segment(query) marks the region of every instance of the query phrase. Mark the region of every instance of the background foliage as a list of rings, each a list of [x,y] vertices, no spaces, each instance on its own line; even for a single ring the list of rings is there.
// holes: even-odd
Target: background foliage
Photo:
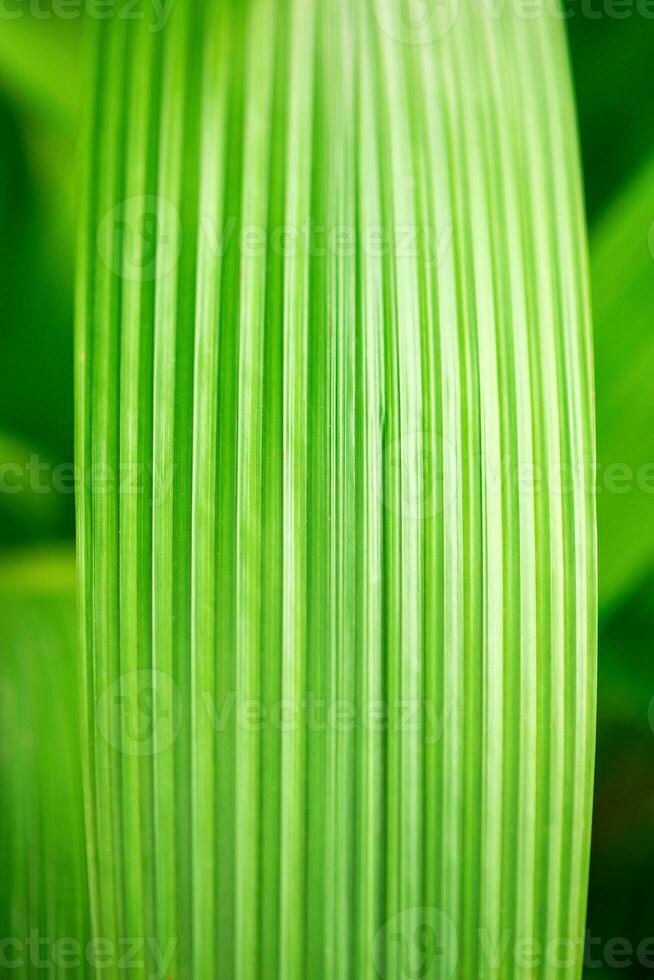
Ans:
[[[566,5],[578,105],[591,245],[596,346],[601,623],[599,669],[599,723],[595,813],[590,887],[588,976],[647,976],[654,972],[654,948],[636,947],[654,934],[654,718],[652,648],[654,629],[654,521],[652,515],[654,476],[654,400],[651,380],[654,369],[654,88],[651,83],[654,20],[645,17],[646,6],[585,1]],[[0,463],[4,480],[0,494],[0,545],[5,563],[26,552],[38,556],[20,565],[28,594],[43,595],[43,580],[67,562],[52,562],[52,546],[73,552],[72,440],[72,326],[75,205],[78,191],[76,164],[81,74],[81,21],[57,19],[42,2],[39,17],[28,14],[0,25],[0,236],[2,329],[0,333]],[[1,639],[3,697],[16,676],[5,668],[5,641]],[[16,470],[5,466],[20,466],[20,491],[14,492]],[[70,591],[69,572],[64,572],[61,589]],[[2,603],[15,602],[4,590]]]

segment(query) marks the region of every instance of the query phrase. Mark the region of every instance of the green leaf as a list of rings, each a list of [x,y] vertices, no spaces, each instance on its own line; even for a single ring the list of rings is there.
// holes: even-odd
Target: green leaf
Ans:
[[[650,84],[651,64],[651,11],[646,3],[635,3],[626,16],[612,16],[613,10],[584,0],[568,0],[566,4],[572,60],[581,136],[587,210],[591,226],[610,200],[647,160],[652,151],[652,121],[654,117],[654,93]]]
[[[13,543],[38,540],[54,536],[60,531],[65,510],[66,495],[55,491],[52,478],[54,467],[37,452],[13,435],[0,430],[0,541],[5,544],[9,541]],[[68,481],[55,480],[57,489],[65,489],[70,499],[74,491],[73,480],[73,466],[68,465]],[[63,472],[58,469],[57,477]]]
[[[0,34],[0,86],[25,108],[47,123],[48,127],[72,129],[79,108],[79,56],[81,29],[78,10],[77,18],[61,18],[45,0],[37,13],[29,5],[18,2],[11,7],[11,2],[3,11],[3,30]]]
[[[595,352],[597,397],[598,465],[598,520],[600,532],[600,601],[606,612],[626,597],[651,569],[654,556],[654,528],[650,519],[654,489],[654,410],[650,393],[654,359],[654,341],[651,328],[651,312],[654,301],[654,160],[633,180],[605,214],[592,239],[592,278],[595,321]]]
[[[175,5],[164,32],[113,21],[98,30],[79,282],[77,365],[78,463],[88,478],[79,499],[79,563],[87,684],[92,873],[101,934],[156,936],[159,949],[175,946],[168,972],[174,977],[310,978],[533,977],[518,941],[540,943],[539,976],[579,976],[586,893],[594,735],[596,617],[592,394],[585,241],[575,125],[563,28],[555,17],[522,18],[509,6],[495,18],[470,5],[438,4],[433,17],[414,20],[392,0],[226,0]],[[568,965],[552,964],[552,944],[567,942]]]
[[[86,954],[90,933],[79,733],[79,696],[74,587],[74,563],[72,553],[54,550],[50,552],[24,552],[4,559],[0,566],[0,924],[3,972],[26,978],[41,973],[79,977],[91,975]]]
[[[36,451],[55,467],[64,463],[69,473],[72,460],[73,402],[72,338],[73,306],[74,223],[61,188],[70,174],[75,154],[70,152],[56,182],[56,203],[45,195],[36,177],[39,167],[32,139],[26,140],[15,112],[0,98],[0,139],[7,148],[0,161],[0,219],[4,233],[0,238],[0,261],[3,271],[0,288],[4,327],[0,339],[0,360],[6,367],[0,392],[0,429]],[[71,495],[64,525],[58,532],[72,534],[73,510]],[[62,160],[61,147],[55,152],[53,143],[48,154],[49,163]]]

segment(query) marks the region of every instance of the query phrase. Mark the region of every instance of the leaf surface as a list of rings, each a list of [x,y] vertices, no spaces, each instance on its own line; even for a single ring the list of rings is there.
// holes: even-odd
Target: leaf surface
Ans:
[[[172,976],[292,980],[534,976],[515,956],[518,939],[540,943],[539,977],[579,976],[586,890],[594,734],[596,614],[594,502],[586,471],[595,459],[586,255],[575,124],[564,35],[556,17],[491,16],[470,4],[439,4],[432,19],[405,20],[392,0],[255,0],[237,2],[176,4],[163,33],[114,22],[98,32],[79,285],[77,364],[78,459],[83,472],[110,473],[109,481],[88,480],[79,501],[79,546],[89,729],[98,720],[110,737],[94,743],[87,777],[94,806],[92,875],[103,930],[154,930],[161,946],[175,939]],[[546,943],[561,937],[569,952],[566,963],[551,963]],[[141,478],[139,491],[127,494],[116,474]],[[105,698],[107,689],[120,691],[120,711]]]

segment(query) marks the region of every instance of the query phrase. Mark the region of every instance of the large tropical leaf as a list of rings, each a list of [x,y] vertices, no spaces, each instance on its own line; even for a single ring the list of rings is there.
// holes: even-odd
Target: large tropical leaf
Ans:
[[[79,500],[79,560],[87,691],[95,929],[104,934],[155,936],[158,950],[173,948],[170,976],[239,979],[574,976],[580,972],[592,779],[596,619],[592,404],[585,244],[575,125],[562,25],[553,15],[524,18],[509,4],[500,17],[467,2],[437,5],[432,16],[389,0],[222,0],[212,3],[175,4],[164,31],[117,20],[98,29],[88,151],[77,348],[78,461],[86,478]]]

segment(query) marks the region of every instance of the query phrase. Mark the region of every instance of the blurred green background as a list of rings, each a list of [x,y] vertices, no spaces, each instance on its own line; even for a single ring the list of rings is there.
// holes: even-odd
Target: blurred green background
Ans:
[[[625,0],[620,5],[580,0],[566,6],[579,117],[591,250],[596,349],[601,620],[600,625],[598,749],[588,928],[587,977],[654,975],[654,668],[654,64],[654,5]],[[69,578],[74,531],[74,501],[72,491],[73,427],[73,343],[75,205],[79,192],[76,158],[83,87],[81,22],[48,16],[48,5],[40,0],[38,18],[22,8],[23,16],[0,25],[0,238],[2,327],[0,337],[0,587],[5,567],[28,569],[26,582],[42,566],[36,590],[49,591],[61,567]]]

